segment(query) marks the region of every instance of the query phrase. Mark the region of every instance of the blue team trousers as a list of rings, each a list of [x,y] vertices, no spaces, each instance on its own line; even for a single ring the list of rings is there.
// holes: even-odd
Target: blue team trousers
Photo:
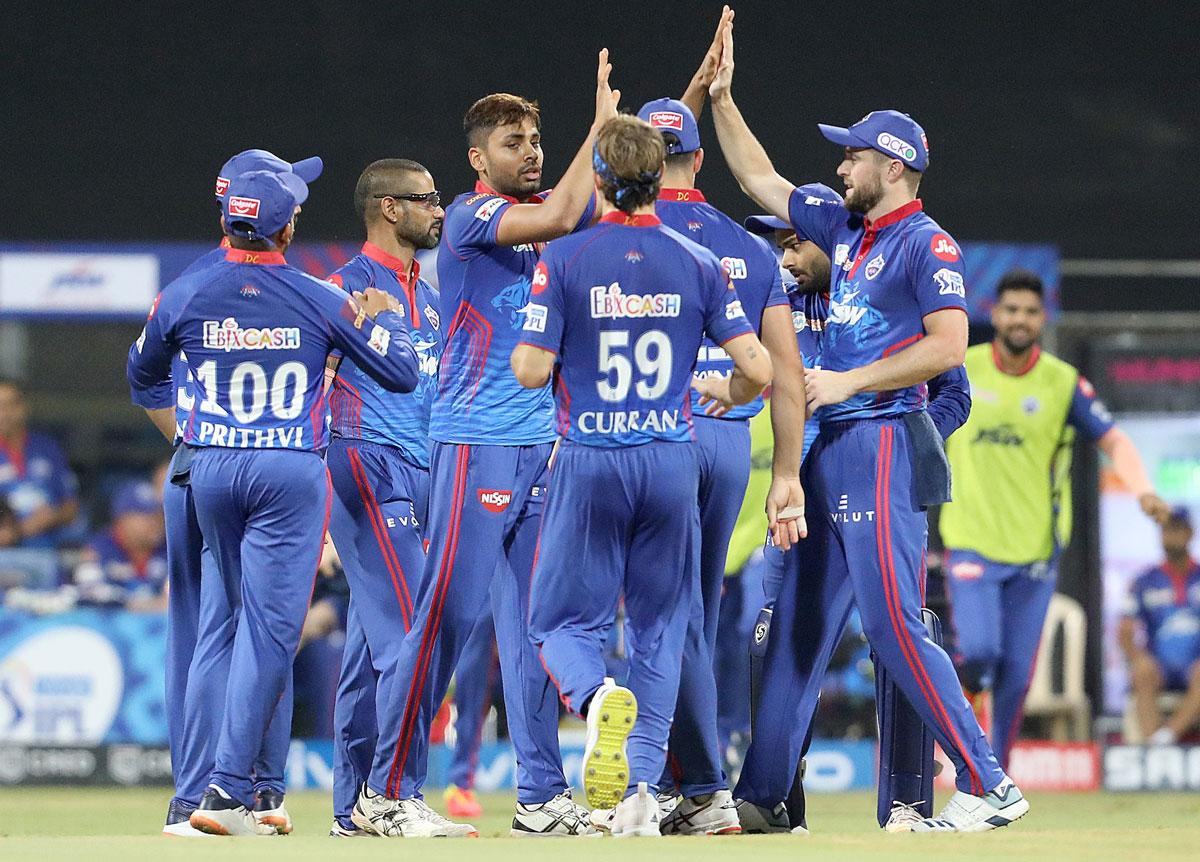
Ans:
[[[923,557],[927,525],[925,512],[915,503],[912,459],[906,428],[900,419],[879,419],[825,424],[802,468],[809,533],[797,552],[784,555],[787,571],[776,604],[764,663],[761,695],[751,745],[734,795],[770,807],[787,797],[828,664],[843,631],[852,604],[857,604],[865,634],[877,656],[956,766],[958,789],[981,796],[1002,781],[1002,772],[960,688],[950,657],[929,639],[921,618]]]
[[[516,446],[435,443],[432,454],[428,557],[415,605],[413,625],[401,648],[398,677],[406,683],[397,687],[385,710],[401,718],[395,730],[381,728],[368,786],[394,799],[418,796],[426,778],[430,727],[446,693],[456,664],[491,595],[509,731],[517,758],[518,800],[525,804],[541,804],[567,789],[558,743],[558,711],[553,688],[528,637],[529,584],[544,504],[551,444]]]
[[[392,689],[407,681],[397,677],[401,643],[412,624],[413,602],[425,563],[424,528],[428,509],[429,471],[407,459],[399,448],[362,440],[334,437],[325,455],[333,490],[329,531],[342,563],[352,594],[334,715],[334,816],[347,820],[369,770],[379,728],[399,722],[399,716],[379,710],[390,701]]]
[[[947,549],[945,559],[946,582],[957,639],[957,655],[960,676],[968,692],[992,691],[992,719],[991,744],[1002,766],[1006,767],[1012,745],[1019,733],[1024,701],[1033,671],[1047,609],[1055,589],[1057,558],[1021,565],[998,563],[967,550]]]
[[[667,769],[660,786],[678,789],[683,796],[692,797],[728,788],[723,768],[717,725],[718,699],[714,662],[722,591],[729,543],[744,498],[749,477],[751,444],[748,420],[730,420],[696,417],[694,421],[696,452],[700,466],[698,495],[701,531],[700,556],[700,589],[684,648],[679,694],[670,735]]]
[[[212,773],[219,722],[211,718],[223,714],[228,661],[211,663],[212,655],[201,656],[196,678],[189,673],[195,656],[202,616],[202,568],[213,573],[208,580],[215,584],[216,572],[197,520],[192,491],[188,483],[193,450],[181,445],[173,456],[163,491],[168,579],[168,626],[165,683],[168,733],[176,800],[197,806]],[[255,768],[255,790],[267,789],[280,793],[285,791],[284,773],[290,738],[292,710],[292,689],[290,677],[285,694],[280,700]],[[214,609],[221,607],[223,592],[218,590],[209,603],[209,623]]]
[[[473,788],[484,723],[491,704],[496,678],[497,663],[494,627],[490,612],[485,611],[468,639],[455,671],[454,680],[454,700],[456,711],[456,742],[448,774],[448,783],[465,789]]]
[[[579,714],[605,678],[604,646],[623,594],[629,671],[627,684],[638,700],[638,717],[628,742],[631,787],[642,781],[657,789],[666,761],[666,749],[680,684],[681,663],[699,577],[698,459],[692,443],[656,442],[614,450],[564,443],[555,466],[532,586],[530,634],[566,706]]]
[[[205,577],[197,652],[189,674],[189,703],[192,681],[224,670],[223,713],[207,717],[212,724],[219,726],[211,781],[247,806],[254,804],[252,776],[266,743],[269,726],[288,687],[292,666],[311,595],[328,521],[331,492],[325,465],[317,453],[282,450],[250,450],[209,448],[197,450],[190,474],[198,524],[215,561],[215,577]]]

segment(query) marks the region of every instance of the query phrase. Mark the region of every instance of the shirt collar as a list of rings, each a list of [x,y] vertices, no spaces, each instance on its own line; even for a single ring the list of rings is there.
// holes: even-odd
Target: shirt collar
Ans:
[[[230,248],[226,250],[225,261],[242,264],[271,265],[284,265],[286,261],[282,253],[270,251],[253,251]]]
[[[676,188],[661,188],[657,200],[680,202],[706,202],[704,195],[699,189],[693,188],[688,189]]]
[[[420,274],[420,265],[415,256],[411,263],[411,267],[406,269],[404,261],[370,242],[364,242],[361,251],[363,255],[391,270],[397,277],[400,282],[407,287],[415,283]]]
[[[230,249],[232,247],[228,236],[224,236],[219,244],[219,248],[226,250]]]
[[[525,199],[520,199],[497,192],[481,180],[477,180],[475,187],[475,192],[487,194],[499,197],[511,203],[540,203],[544,202],[544,197],[541,193],[536,193]]]
[[[619,210],[615,210],[603,216],[600,221],[608,223],[637,227],[646,227],[660,225],[662,221],[655,215],[651,214],[633,215],[629,215]]]
[[[1030,352],[1030,358],[1024,367],[1013,375],[1005,371],[1000,360],[998,348],[994,340],[991,345],[991,350],[993,362],[997,370],[1007,376],[1012,376],[1019,377],[1023,376],[1033,369],[1037,363],[1040,357],[1041,351],[1040,345],[1034,344]]]
[[[899,222],[908,217],[923,210],[923,202],[919,199],[915,199],[873,221],[864,217],[863,224],[867,232],[878,231],[883,228]]]

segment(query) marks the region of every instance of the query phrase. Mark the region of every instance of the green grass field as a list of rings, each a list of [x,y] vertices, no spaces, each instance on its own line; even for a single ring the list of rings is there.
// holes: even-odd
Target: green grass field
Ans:
[[[988,860],[1134,860],[1138,862],[1200,858],[1200,795],[1031,794],[1032,813],[1013,827],[980,835],[886,835],[874,826],[872,793],[810,796],[811,836],[744,836],[621,841],[606,838],[587,841],[587,861],[645,859],[734,862],[802,856],[824,860],[937,859]],[[245,859],[299,862],[345,858],[391,860],[413,850],[412,845],[377,839],[334,840],[326,836],[331,817],[328,794],[290,794],[287,801],[297,829],[291,836],[269,839],[172,839],[158,833],[169,794],[162,790],[24,788],[0,790],[0,861],[69,859],[81,862],[218,858],[223,862]],[[478,823],[483,839],[420,842],[420,859],[492,862],[579,859],[580,849],[566,851],[563,840],[519,840],[506,837],[513,797],[499,794],[483,798],[486,815]]]

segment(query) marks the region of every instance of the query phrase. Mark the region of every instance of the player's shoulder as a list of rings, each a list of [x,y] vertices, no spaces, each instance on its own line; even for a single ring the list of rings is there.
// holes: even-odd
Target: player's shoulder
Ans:
[[[1092,397],[1096,394],[1090,383],[1083,377],[1075,366],[1063,359],[1043,349],[1039,354],[1038,363],[1042,368],[1042,373],[1067,382],[1071,386],[1078,385],[1085,395]]]
[[[491,192],[481,191],[474,191],[458,195],[446,210],[445,221],[447,225],[460,225],[472,218],[485,223],[491,221],[497,211],[507,203],[512,202],[508,198]]]
[[[668,225],[662,224],[656,234],[662,238],[657,242],[667,249],[677,249],[680,255],[695,262],[700,267],[715,267],[724,272],[720,260],[713,251]]]
[[[947,264],[961,264],[963,260],[961,247],[951,234],[923,210],[904,220],[903,227],[902,241],[910,251],[923,257],[930,256]]]
[[[63,451],[61,446],[54,437],[37,431],[27,430],[26,435],[25,449],[31,455],[60,455]]]
[[[1137,593],[1146,589],[1153,587],[1157,582],[1162,580],[1166,577],[1160,564],[1153,564],[1142,570],[1135,576],[1131,583],[1131,591]]]

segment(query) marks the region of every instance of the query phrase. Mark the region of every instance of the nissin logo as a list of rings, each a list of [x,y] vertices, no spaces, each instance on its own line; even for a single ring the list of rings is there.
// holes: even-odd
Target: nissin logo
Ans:
[[[479,500],[486,510],[496,513],[503,512],[510,505],[512,498],[512,490],[479,489],[478,494]]]

